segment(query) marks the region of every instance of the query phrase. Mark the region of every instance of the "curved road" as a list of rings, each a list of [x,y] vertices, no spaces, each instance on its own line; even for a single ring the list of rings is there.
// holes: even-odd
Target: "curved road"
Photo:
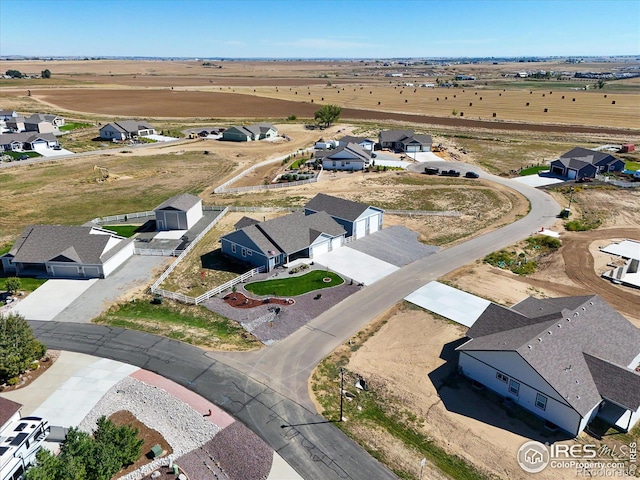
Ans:
[[[511,187],[527,197],[531,205],[530,213],[519,221],[419,260],[363,289],[321,315],[282,341],[256,352],[238,353],[208,352],[168,339],[138,332],[87,324],[72,324],[57,322],[30,322],[38,338],[50,348],[77,351],[133,364],[164,376],[194,391],[225,409],[257,433],[306,479],[352,478],[365,480],[395,478],[392,474],[323,417],[317,414],[309,396],[307,382],[313,368],[329,353],[371,320],[418,288],[452,270],[529,236],[541,226],[552,226],[561,208],[551,197],[536,189],[492,175],[482,174],[483,178]],[[464,170],[469,165],[453,162],[437,162],[440,167]]]

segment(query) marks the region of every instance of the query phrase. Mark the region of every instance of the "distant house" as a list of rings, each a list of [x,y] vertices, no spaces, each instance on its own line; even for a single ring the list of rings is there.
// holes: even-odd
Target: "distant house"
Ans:
[[[154,128],[144,120],[121,120],[121,121],[109,123],[101,128],[100,129],[100,138],[107,140],[115,140],[120,141],[137,137],[152,135],[156,133]]]
[[[422,134],[414,134],[413,130],[384,130],[379,133],[378,143],[382,149],[390,149],[399,152],[405,152],[409,153],[420,152],[430,152],[432,145],[432,138],[430,135]]]
[[[19,116],[16,111],[10,110],[1,110],[0,108],[0,121],[6,121],[4,122],[11,120],[11,119]]]
[[[24,119],[24,126],[25,130],[30,132],[45,133],[52,133],[55,131],[55,127],[51,122],[44,118],[44,115],[40,114],[35,114]]]
[[[156,228],[161,231],[166,230],[187,230],[193,227],[203,216],[202,201],[199,197],[186,193],[184,193],[168,199],[160,205],[154,210],[156,218]]]
[[[254,124],[256,125],[242,126],[233,126],[225,129],[222,135],[222,140],[229,141],[245,142],[248,141],[255,141],[264,139],[277,137],[278,133],[277,129],[273,125],[267,124]]]
[[[51,132],[43,134],[28,132],[22,132],[20,133],[16,133],[0,134],[0,151],[12,151],[35,150],[37,146],[45,146],[49,148],[52,148],[60,144],[57,139]]]
[[[95,227],[48,225],[37,225],[26,227],[9,252],[0,257],[5,273],[12,273],[18,276],[46,276],[54,278],[102,278],[106,277],[133,255],[133,241],[117,235],[113,232]]]
[[[323,211],[327,213],[345,229],[347,238],[352,236],[356,239],[368,235],[382,229],[383,219],[383,210],[369,205],[320,193],[322,194],[318,194],[305,205],[305,214],[309,215],[313,213]]]
[[[371,158],[371,152],[362,148],[359,144],[350,143],[315,157],[320,157],[323,169],[328,170],[362,170],[369,165]]]
[[[13,132],[24,132],[26,128],[25,127],[25,118],[22,116],[15,116],[5,121],[5,125],[7,129],[11,130]]]
[[[271,220],[261,222],[245,217],[236,224],[236,231],[221,237],[222,252],[231,257],[245,261],[255,266],[263,266],[267,271],[298,258],[306,258],[311,259],[318,255],[341,247],[345,242],[345,238],[351,236],[358,238],[381,229],[383,210],[367,205],[323,194],[318,194],[306,204],[304,212],[297,212]]]
[[[357,144],[365,150],[372,152],[374,148],[375,142],[376,141],[363,137],[349,136],[345,136],[338,140],[340,146],[345,146],[351,143]]]
[[[602,173],[620,171],[624,169],[625,162],[606,152],[600,152],[579,147],[577,147],[562,155],[550,163],[551,172],[569,179],[583,178],[585,177],[594,178],[597,173]]]
[[[492,303],[467,332],[468,341],[458,347],[460,372],[574,436],[578,434],[596,417],[621,430],[629,431],[640,418],[640,330],[632,324],[597,295],[588,296],[538,299],[530,297],[509,309]]]

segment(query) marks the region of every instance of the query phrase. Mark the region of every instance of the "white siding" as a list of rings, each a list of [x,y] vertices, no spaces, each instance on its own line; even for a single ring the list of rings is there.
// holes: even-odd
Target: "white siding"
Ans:
[[[313,258],[314,256],[329,252],[330,242],[331,241],[326,241],[319,244],[315,245],[310,248],[310,257]]]
[[[353,236],[357,239],[362,237],[366,235],[366,219],[362,219],[355,222]]]
[[[576,434],[584,428],[583,420],[579,414],[572,408],[515,352],[490,352],[480,351],[466,352],[462,351],[459,358],[459,367],[464,375],[477,381],[499,394],[510,398],[520,406],[553,423],[571,434]],[[546,406],[544,410],[536,406],[536,400],[538,393],[547,397]],[[517,395],[510,392],[509,388],[511,379],[519,383],[519,390]],[[498,371],[509,378],[506,383],[497,378]]]
[[[202,201],[199,201],[198,203],[188,210],[186,214],[187,224],[186,228],[189,229],[193,227],[203,216],[202,209]]]
[[[104,263],[102,267],[102,272],[104,277],[106,277],[133,255],[134,249],[134,241],[122,240],[120,241],[125,242],[129,242],[124,248]]]

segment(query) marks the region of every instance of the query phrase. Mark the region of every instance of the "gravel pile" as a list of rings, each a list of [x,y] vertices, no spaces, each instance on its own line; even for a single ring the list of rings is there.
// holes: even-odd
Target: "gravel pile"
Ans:
[[[96,427],[97,419],[103,415],[107,417],[119,410],[127,410],[147,426],[160,432],[173,449],[173,453],[169,456],[158,459],[121,478],[121,480],[132,480],[141,478],[162,465],[166,465],[169,459],[174,459],[201,446],[209,441],[220,432],[220,428],[206,419],[191,407],[162,389],[145,384],[130,377],[126,377],[111,388],[79,425],[79,429],[91,433]]]
[[[266,479],[271,469],[273,458],[273,450],[268,446],[256,435],[240,422],[235,422],[223,430],[211,440],[198,449],[179,458],[176,462],[187,474],[192,479],[200,479],[259,480]]]

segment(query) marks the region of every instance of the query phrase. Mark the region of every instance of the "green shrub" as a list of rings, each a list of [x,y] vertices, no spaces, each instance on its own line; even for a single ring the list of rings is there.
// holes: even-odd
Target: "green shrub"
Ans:
[[[7,382],[10,386],[14,386],[18,384],[20,382],[20,378],[17,376],[10,378]]]

